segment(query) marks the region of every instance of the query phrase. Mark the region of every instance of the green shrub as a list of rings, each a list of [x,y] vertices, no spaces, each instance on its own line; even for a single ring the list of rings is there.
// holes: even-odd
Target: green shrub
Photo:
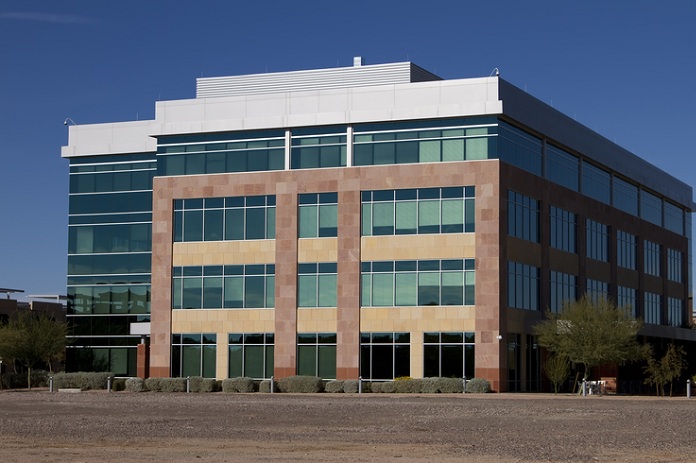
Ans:
[[[324,388],[324,384],[321,378],[313,376],[289,376],[278,381],[278,389],[280,392],[293,393],[316,393],[323,392]]]
[[[146,385],[145,387],[146,380],[140,378],[134,377],[136,378],[129,378],[125,380],[125,390],[129,392],[143,392],[147,390]]]
[[[466,393],[489,393],[491,390],[490,384],[487,380],[480,378],[474,378],[466,382]]]
[[[159,392],[161,391],[161,387],[160,382],[163,378],[147,378],[145,381],[145,388],[149,391],[155,392]]]
[[[346,393],[358,393],[359,389],[359,381],[357,380],[344,380],[343,383],[343,392]],[[366,391],[365,390],[365,386],[370,383],[363,383],[363,392],[368,392]]]
[[[258,391],[264,393],[270,393],[271,391],[271,381],[269,380],[261,380],[259,384]],[[278,391],[277,384],[276,382],[274,385],[274,391],[272,392],[276,392]]]
[[[113,378],[113,373],[105,372],[79,372],[69,373],[61,372],[54,375],[54,388],[78,388],[83,390],[100,389],[106,389],[107,383],[109,377]]]
[[[421,387],[420,380],[416,379],[408,378],[398,379],[393,382],[394,388],[394,392],[399,393],[420,393]]]
[[[117,392],[124,391],[125,389],[126,378],[119,378],[118,379],[114,379],[112,383],[112,391]]]
[[[222,391],[226,393],[250,393],[255,391],[255,385],[254,381],[250,378],[246,377],[236,377],[234,378],[229,378],[222,381]],[[270,389],[270,381],[269,383],[269,391]]]
[[[331,380],[326,383],[324,387],[324,391],[328,393],[343,393],[344,391],[344,381],[342,380]]]
[[[186,378],[161,378],[159,384],[161,392],[186,392],[186,385],[187,381]]]
[[[369,386],[370,392],[375,393],[381,393],[382,391],[382,384],[384,383],[374,382],[367,382],[363,383],[363,391],[365,388],[365,386],[369,384]]]
[[[392,381],[387,381],[389,382],[385,382],[381,383],[380,392],[383,393],[395,393],[396,389],[395,383]]]
[[[424,378],[420,381],[421,385],[421,393],[463,393],[463,380],[458,378],[429,377],[431,378]]]

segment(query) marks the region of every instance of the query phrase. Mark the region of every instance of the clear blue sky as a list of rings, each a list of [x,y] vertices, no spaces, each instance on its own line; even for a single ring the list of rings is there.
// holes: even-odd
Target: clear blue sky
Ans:
[[[367,65],[409,60],[445,78],[488,76],[498,66],[502,77],[689,184],[696,185],[693,137],[696,133],[696,3],[691,0],[541,1],[362,1],[211,1],[176,2],[159,0],[106,2],[90,0],[0,1],[0,287],[20,288],[28,294],[64,294],[66,290],[68,177],[68,161],[60,157],[60,147],[67,143],[66,117],[83,124],[154,118],[155,101],[195,97],[195,78],[353,65],[352,56],[362,56]]]

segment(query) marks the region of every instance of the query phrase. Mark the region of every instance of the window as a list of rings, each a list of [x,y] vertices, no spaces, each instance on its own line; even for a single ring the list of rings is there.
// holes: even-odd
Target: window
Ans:
[[[609,227],[606,225],[590,219],[586,219],[586,257],[605,262],[609,262]]]
[[[299,333],[297,337],[297,375],[315,376],[325,379],[336,379],[336,333]]]
[[[509,307],[531,310],[540,310],[539,299],[539,290],[540,272],[539,268],[530,265],[509,261],[507,265],[507,302]]]
[[[644,242],[644,273],[655,276],[661,276],[660,266],[661,256],[661,247],[659,244],[646,240]]]
[[[617,306],[620,308],[625,308],[629,309],[632,316],[636,317],[638,313],[637,306],[637,291],[636,289],[623,286],[617,286]]]
[[[662,199],[644,190],[640,190],[640,217],[650,222],[659,226],[662,226]]]
[[[310,193],[310,194],[299,194],[299,229],[298,234],[299,238],[330,237],[337,237],[337,193]]]
[[[164,136],[158,138],[158,175],[166,176],[277,170],[283,170],[285,166],[285,130],[274,130],[276,131],[229,132],[176,136]]]
[[[548,144],[546,147],[546,169],[545,174],[548,179],[574,191],[579,191],[579,159],[575,156],[561,149]]]
[[[337,263],[298,263],[298,307],[336,307],[337,303]]]
[[[617,266],[632,270],[636,270],[637,238],[636,236],[624,231],[618,230],[617,233]]]
[[[361,285],[362,307],[436,306],[457,305],[475,305],[475,259],[460,259],[454,260],[389,261],[362,262]]]
[[[201,333],[190,334],[174,334],[172,344],[172,377],[200,376],[210,378],[216,378],[216,334],[210,333]]]
[[[273,308],[274,304],[275,264],[265,264],[253,265],[246,265],[208,266],[173,267],[172,296],[172,309],[221,309],[250,308]]]
[[[256,379],[268,379],[273,375],[274,369],[274,333],[230,333],[228,336],[228,377],[248,377]]]
[[[416,234],[430,234],[474,232],[475,192],[474,187],[445,187],[438,188],[362,191],[362,236]]]
[[[644,315],[643,319],[645,323],[654,324],[661,324],[661,312],[662,296],[658,294],[648,292],[644,292]]]
[[[530,197],[508,190],[508,196],[507,227],[509,235],[532,242],[539,243],[539,201]]]
[[[603,281],[591,279],[588,278],[586,281],[586,292],[588,296],[592,301],[596,303],[602,299],[609,300],[609,283]]]
[[[684,211],[678,206],[672,204],[666,201],[664,204],[664,227],[670,230],[681,235],[684,235]]]
[[[577,241],[576,237],[577,231],[577,218],[575,214],[551,205],[550,210],[550,245],[554,248],[573,253],[577,252]]]
[[[683,306],[684,308],[683,300],[678,298],[668,297],[668,325],[678,327],[682,326],[684,317],[683,314]]]
[[[542,145],[541,140],[534,136],[512,126],[501,122],[498,128],[498,156],[500,160],[507,162],[520,168],[537,175],[542,175]]]
[[[364,380],[392,380],[399,377],[410,376],[410,333],[403,332],[399,333],[385,332],[387,333],[361,333],[361,352],[360,361],[361,375]]]
[[[611,204],[611,174],[608,172],[592,164],[582,161],[581,192],[585,195],[609,205]]]
[[[182,242],[238,240],[275,239],[275,195],[239,197],[186,199],[174,201],[174,242]]]
[[[423,338],[424,360],[423,367],[424,377],[430,377],[473,378],[475,374],[475,332],[425,332]]]
[[[292,130],[291,165],[292,169],[336,167],[346,166],[346,151],[347,129],[344,125],[334,127],[315,127]]]
[[[370,165],[441,162],[488,159],[495,142],[495,123],[493,119],[454,119],[450,120],[406,122],[358,125],[354,126],[354,166]]]
[[[683,283],[682,262],[683,258],[683,254],[677,250],[668,248],[667,259],[668,269],[668,279],[675,282],[679,283]]]
[[[634,216],[638,216],[638,187],[619,178],[614,177],[613,182],[613,203],[615,207]]]
[[[550,310],[555,313],[560,313],[564,306],[564,304],[575,302],[577,299],[577,276],[555,271],[551,271],[550,277],[551,293]]]

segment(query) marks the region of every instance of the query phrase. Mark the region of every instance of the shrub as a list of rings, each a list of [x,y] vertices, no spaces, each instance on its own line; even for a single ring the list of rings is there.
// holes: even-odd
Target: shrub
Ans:
[[[419,393],[421,388],[420,380],[409,378],[405,378],[403,379],[398,379],[394,381],[394,392],[399,393]]]
[[[117,378],[119,379],[114,379],[112,383],[112,391],[116,392],[123,391],[125,390],[125,386],[126,380],[125,378]]]
[[[466,393],[489,393],[491,390],[490,384],[487,380],[480,378],[474,378],[466,382]]]
[[[145,379],[135,377],[137,378],[129,378],[125,380],[125,390],[131,392],[143,392],[147,390],[146,385],[145,387],[146,381]]]
[[[145,388],[150,391],[155,392],[160,392],[161,390],[160,382],[162,378],[147,378],[145,381]]]
[[[344,381],[342,380],[333,380],[327,382],[324,387],[324,391],[328,393],[343,393],[344,391]]]
[[[2,388],[8,388],[15,389],[27,387],[27,373],[22,373],[10,372],[2,374]],[[43,370],[32,370],[31,379],[32,387],[48,387],[50,374]]]
[[[270,393],[271,391],[271,381],[269,380],[262,380],[259,384],[259,392],[266,393]],[[274,389],[273,393],[278,391],[277,383],[275,383],[274,385]]]
[[[324,388],[324,384],[321,378],[313,376],[289,376],[278,381],[278,389],[280,392],[295,393],[314,393],[323,392]]]
[[[364,383],[362,388],[366,388],[364,387],[369,384],[369,386],[370,392],[375,393],[381,393],[382,391],[382,383],[374,382],[370,382],[368,383]]]
[[[235,378],[229,378],[222,381],[222,391],[226,393],[249,393],[254,392],[255,388],[254,382],[251,378],[245,377],[237,377]],[[270,389],[270,381],[269,383],[269,391]]]
[[[394,382],[382,382],[380,386],[380,392],[383,393],[394,393],[396,389],[395,384]]]
[[[421,379],[421,392],[426,393],[463,393],[463,383],[462,379],[456,378],[431,377]]]
[[[220,390],[220,383],[213,378],[204,378],[200,376],[191,376],[189,379],[189,388],[190,392],[200,393],[211,392],[216,392]],[[187,378],[182,378],[185,380]]]
[[[357,380],[344,380],[343,383],[343,392],[346,393],[358,393],[359,391],[359,381]],[[364,392],[368,392],[364,389],[366,389],[366,385],[369,385],[369,383],[363,383],[362,387],[363,391]]]
[[[69,373],[61,372],[54,375],[54,387],[59,389],[62,388],[78,388],[83,390],[98,389],[106,389],[109,376],[113,378],[113,374],[108,372],[79,372]]]
[[[159,383],[161,392],[186,392],[186,378],[161,378]]]

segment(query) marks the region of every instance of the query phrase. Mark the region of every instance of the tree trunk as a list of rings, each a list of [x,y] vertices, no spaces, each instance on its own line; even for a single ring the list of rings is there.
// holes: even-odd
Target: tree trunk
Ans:
[[[28,389],[31,390],[31,367],[28,367]]]

